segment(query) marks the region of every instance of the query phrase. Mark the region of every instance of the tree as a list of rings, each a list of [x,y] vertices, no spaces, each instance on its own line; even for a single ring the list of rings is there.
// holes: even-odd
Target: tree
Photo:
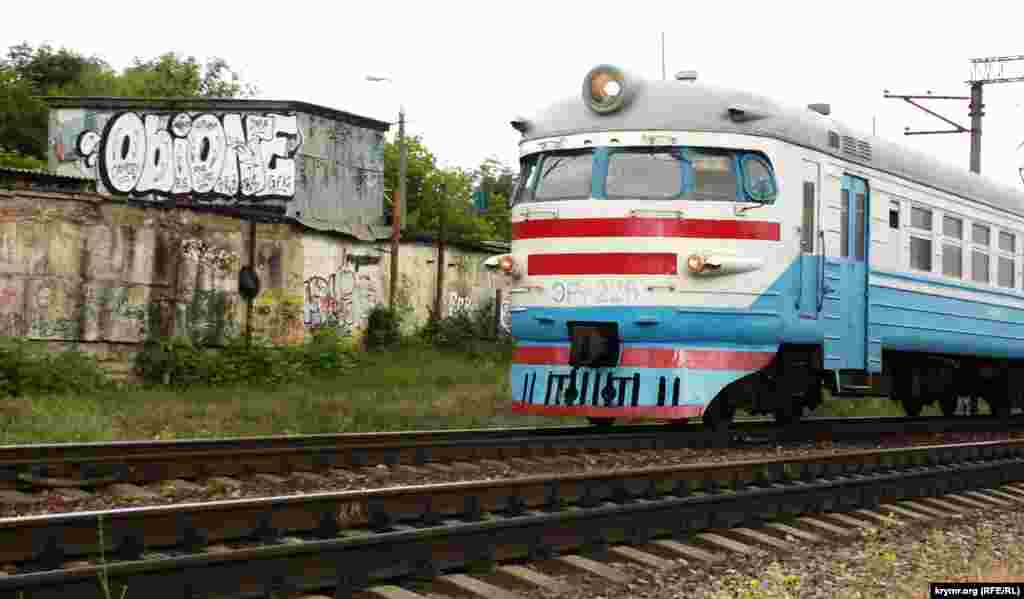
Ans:
[[[66,48],[55,50],[47,44],[34,48],[26,42],[9,47],[6,58],[0,58],[0,150],[5,150],[0,157],[0,165],[27,158],[46,160],[48,108],[37,96],[97,96],[172,97],[253,97],[256,93],[255,87],[242,81],[222,58],[212,58],[202,67],[193,56],[183,57],[175,53],[167,53],[146,62],[136,58],[131,66],[119,73],[99,57],[87,56]]]
[[[495,158],[486,160],[477,170],[469,171],[456,168],[439,169],[434,155],[425,145],[419,136],[407,137],[406,224],[409,230],[438,233],[443,212],[445,219],[446,237],[451,240],[493,240],[509,238],[507,199],[514,185],[514,173]],[[391,192],[398,189],[399,151],[397,140],[385,143],[384,156],[384,168],[385,188]],[[491,198],[490,206],[484,215],[478,215],[472,205],[472,192],[479,187],[488,192]]]
[[[487,198],[487,208],[481,216],[488,222],[495,232],[497,240],[509,241],[511,237],[511,230],[509,202],[514,192],[517,179],[516,173],[508,166],[495,157],[489,157],[475,170],[474,175],[478,189],[484,192]]]
[[[419,136],[405,138],[407,157],[406,190],[407,198],[403,199],[409,224],[421,205],[421,197],[427,181],[431,174],[437,169],[435,157],[423,144]],[[398,180],[400,161],[399,147],[397,140],[384,143],[384,170],[385,188],[392,194],[396,193],[399,188]]]
[[[252,85],[241,82],[238,74],[232,71],[224,59],[218,58],[211,58],[203,69],[194,57],[182,57],[175,53],[167,53],[146,62],[136,58],[131,66],[126,69],[117,83],[120,95],[136,97],[210,97],[223,98],[252,97],[256,95],[256,88]]]

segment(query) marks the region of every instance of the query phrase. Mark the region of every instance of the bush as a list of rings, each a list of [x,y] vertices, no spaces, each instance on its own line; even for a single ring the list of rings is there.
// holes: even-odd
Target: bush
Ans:
[[[17,339],[0,339],[0,397],[17,397],[29,395],[41,395],[74,393],[89,393],[117,386],[110,376],[97,362],[95,358],[74,348],[57,353],[51,353],[28,341]]]
[[[366,349],[378,349],[396,346],[401,340],[401,318],[398,313],[391,309],[382,305],[377,305],[369,312],[365,337]]]
[[[443,319],[431,319],[419,332],[421,338],[432,345],[441,349],[462,351],[471,355],[493,355],[498,351],[499,357],[512,352],[513,338],[503,331],[495,331],[496,304],[492,299],[476,310],[458,310]]]
[[[334,329],[323,328],[305,343],[297,346],[274,346],[255,339],[251,345],[247,344],[244,337],[231,338],[223,348],[201,347],[186,337],[150,342],[138,355],[135,363],[136,371],[145,383],[151,385],[168,384],[175,387],[214,386],[248,383],[259,385],[276,385],[300,380],[308,376],[331,376],[355,366],[354,347]]]

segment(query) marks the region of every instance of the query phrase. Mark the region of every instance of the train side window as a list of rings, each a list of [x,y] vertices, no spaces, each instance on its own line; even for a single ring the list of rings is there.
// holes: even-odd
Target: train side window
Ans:
[[[990,243],[990,231],[989,227],[985,225],[973,224],[972,227],[972,242],[979,245],[988,247]]]
[[[942,273],[946,276],[957,278],[963,278],[963,250],[962,246],[963,232],[963,220],[946,215],[943,219],[943,234],[945,238],[942,249]]]
[[[1015,250],[1015,238],[1012,232],[1001,231],[999,235],[999,250],[1013,254]]]
[[[929,210],[917,207],[912,207],[911,212],[911,226],[917,229],[931,231],[932,229],[932,212]]]
[[[900,223],[899,225],[900,207],[898,202],[894,201],[890,202],[889,215],[889,224],[890,228],[895,229],[899,229]]]
[[[932,272],[932,211],[917,207],[912,207],[910,227],[917,231],[912,231],[910,238],[910,267],[916,270],[927,272]]]
[[[1000,231],[998,238],[998,246],[999,254],[997,268],[997,281],[999,286],[1009,288],[1015,288],[1015,234],[1005,231]]]
[[[974,223],[972,227],[971,241],[973,245],[973,249],[971,253],[971,277],[973,281],[986,284],[991,283],[991,276],[990,267],[991,261],[989,252],[990,240],[990,226]]]
[[[810,253],[814,251],[815,202],[815,183],[810,181],[805,181],[803,185],[803,214],[801,232],[801,247],[803,252]]]

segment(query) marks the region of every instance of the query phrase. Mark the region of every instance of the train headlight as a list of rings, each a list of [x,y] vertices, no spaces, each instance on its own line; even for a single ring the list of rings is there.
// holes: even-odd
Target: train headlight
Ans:
[[[702,255],[694,254],[687,258],[687,268],[694,273],[700,273],[705,269],[706,263],[705,259]]]
[[[584,79],[582,93],[584,101],[591,109],[600,114],[608,114],[621,109],[630,101],[634,86],[624,71],[611,65],[600,65],[590,70]]]
[[[514,272],[516,264],[514,258],[510,255],[502,256],[499,262],[499,268],[506,274],[510,275]]]

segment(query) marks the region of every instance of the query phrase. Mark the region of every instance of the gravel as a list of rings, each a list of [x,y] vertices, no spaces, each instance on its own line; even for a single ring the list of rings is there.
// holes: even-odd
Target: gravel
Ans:
[[[1024,514],[1014,509],[993,509],[954,517],[929,524],[919,524],[903,520],[903,527],[885,526],[859,532],[858,539],[811,544],[788,538],[798,548],[791,553],[763,552],[755,556],[732,555],[723,563],[709,568],[699,564],[680,564],[666,571],[656,571],[632,564],[617,564],[624,570],[636,574],[629,585],[619,585],[585,576],[571,576],[562,578],[574,587],[563,599],[651,599],[688,598],[715,599],[739,598],[748,599],[901,598],[928,598],[928,582],[973,581],[1024,582],[1024,549],[1019,541],[1024,535]],[[530,597],[537,599],[551,595],[536,591]]]
[[[848,442],[823,441],[787,444],[783,446],[754,445],[724,449],[695,449],[647,450],[624,453],[620,451],[501,461],[488,460],[443,465],[433,464],[418,467],[377,465],[358,469],[336,469],[315,473],[295,473],[270,476],[258,474],[238,478],[214,477],[193,481],[162,481],[142,487],[147,493],[132,493],[130,489],[102,488],[86,493],[76,489],[66,490],[47,489],[32,493],[24,502],[5,502],[0,492],[0,518],[194,502],[291,495],[320,492],[375,489],[387,487],[448,482],[481,481],[541,475],[555,475],[581,472],[692,464],[718,464],[733,461],[835,455],[850,451],[949,443],[989,441],[1023,437],[1024,433],[931,433],[912,435],[889,435],[870,441]]]

